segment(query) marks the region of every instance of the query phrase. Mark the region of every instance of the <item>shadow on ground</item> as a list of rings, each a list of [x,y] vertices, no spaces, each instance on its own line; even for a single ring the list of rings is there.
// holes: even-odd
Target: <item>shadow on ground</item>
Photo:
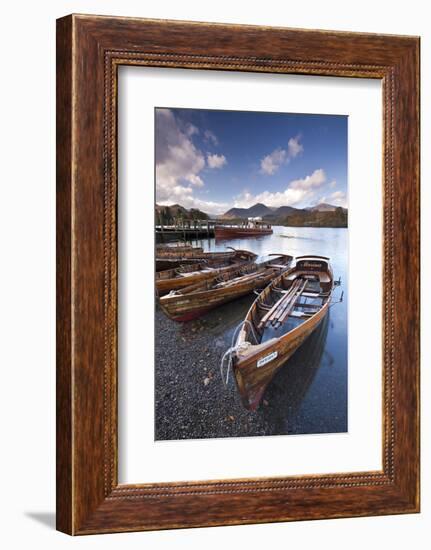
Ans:
[[[56,523],[56,517],[54,512],[25,512],[25,516],[32,519],[48,528],[55,529]]]

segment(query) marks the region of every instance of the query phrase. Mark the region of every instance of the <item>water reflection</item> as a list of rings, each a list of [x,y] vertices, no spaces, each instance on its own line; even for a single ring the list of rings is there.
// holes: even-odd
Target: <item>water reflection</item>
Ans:
[[[328,333],[330,311],[322,321],[318,328],[314,331],[304,343],[278,372],[267,389],[263,397],[264,405],[261,409],[266,421],[273,425],[274,433],[292,433],[294,429],[294,423],[301,405],[323,361],[326,342]],[[330,362],[334,361],[330,357]]]

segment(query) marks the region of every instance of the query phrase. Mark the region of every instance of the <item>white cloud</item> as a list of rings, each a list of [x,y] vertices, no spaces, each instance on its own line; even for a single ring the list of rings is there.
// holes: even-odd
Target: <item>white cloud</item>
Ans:
[[[312,174],[300,179],[294,180],[289,183],[284,191],[272,193],[267,191],[254,195],[247,191],[245,191],[235,198],[235,207],[242,207],[247,208],[259,202],[271,207],[290,206],[297,206],[299,207],[308,205],[315,196],[317,191],[326,181],[326,175],[323,169],[317,169]]]
[[[222,167],[226,164],[227,164],[227,161],[224,155],[210,154],[209,152],[207,155],[207,162],[209,167],[213,169],[218,169]]]
[[[288,142],[288,157],[289,159],[294,158],[299,154],[303,152],[303,147],[301,143],[299,141],[300,137],[298,136],[295,138],[290,138]]]
[[[193,198],[192,189],[188,190],[183,188],[184,189],[179,190],[178,194],[173,194],[171,200],[165,200],[157,201],[157,204],[169,206],[177,203],[188,209],[193,208],[198,209],[208,214],[214,214],[216,215],[225,213],[231,206],[231,204],[222,202],[211,201],[207,201],[194,197]]]
[[[347,198],[346,197],[345,193],[341,191],[336,191],[330,195],[330,199],[331,198],[335,200],[339,200]]]
[[[323,169],[316,169],[312,174],[305,177],[305,178],[292,181],[288,186],[295,189],[305,190],[309,190],[318,187],[323,184],[326,180],[326,175]]]
[[[297,137],[289,139],[288,143],[287,150],[280,148],[275,149],[273,152],[261,159],[260,166],[260,173],[267,175],[272,175],[276,173],[282,164],[290,162],[290,160],[294,158],[303,152],[303,145],[299,142],[300,138],[298,135]]]
[[[273,175],[277,171],[281,164],[283,164],[286,158],[286,151],[282,149],[278,148],[268,155],[264,157],[261,161],[261,173],[269,175]]]
[[[168,109],[156,109],[156,201],[170,200],[174,197],[188,196],[192,191],[192,187],[201,187],[205,184],[199,174],[205,166],[205,158],[202,152],[197,149],[190,138],[190,130],[182,131],[172,111]],[[196,133],[193,129],[192,134]]]
[[[163,205],[170,205],[178,203],[187,208],[197,208],[206,212],[217,214],[223,213],[231,206],[227,203],[220,203],[213,201],[204,201],[194,196],[194,190],[204,187],[204,182],[201,176],[202,172],[206,165],[205,154],[197,148],[191,139],[195,134],[199,134],[199,129],[191,124],[184,125],[179,122],[172,111],[168,109],[156,109],[156,203]],[[208,167],[213,168],[221,168],[227,161],[223,155],[208,155]]]
[[[217,137],[212,131],[207,129],[204,133],[204,139],[208,142],[212,143],[214,146],[218,146],[219,142]]]
[[[196,126],[191,123],[189,123],[186,127],[186,134],[190,137],[196,134],[199,134],[199,130]]]
[[[327,203],[331,204],[335,206],[347,207],[347,196],[345,192],[338,190],[340,191],[336,191],[331,194],[327,196],[322,197],[319,201],[321,203]]]
[[[196,187],[203,187],[204,185],[204,183],[202,179],[198,175],[194,174],[190,174],[186,179],[190,182],[190,184]]]

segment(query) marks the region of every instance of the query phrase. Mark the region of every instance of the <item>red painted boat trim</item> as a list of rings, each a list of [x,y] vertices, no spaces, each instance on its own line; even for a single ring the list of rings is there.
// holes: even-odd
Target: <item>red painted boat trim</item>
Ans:
[[[178,317],[175,317],[173,320],[177,322],[185,322],[196,319],[197,318],[211,310],[213,308],[202,308],[198,310],[194,310],[194,311]]]
[[[273,230],[267,228],[263,229],[231,228],[219,228],[215,227],[215,237],[244,237],[253,236],[266,235],[273,234]]]

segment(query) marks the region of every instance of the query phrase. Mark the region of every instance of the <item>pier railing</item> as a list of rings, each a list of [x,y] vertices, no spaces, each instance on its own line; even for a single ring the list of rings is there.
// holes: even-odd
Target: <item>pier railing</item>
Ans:
[[[194,240],[215,237],[215,227],[219,226],[235,228],[239,228],[248,226],[249,220],[238,219],[234,220],[220,220],[208,219],[204,220],[196,219],[185,219],[179,218],[171,221],[171,223],[164,223],[160,221],[155,225],[156,237],[156,242],[161,243],[174,240]],[[259,223],[259,227],[270,227],[270,225],[265,223]]]
[[[174,221],[171,223],[159,223],[155,225],[156,236],[157,242],[164,242],[167,240],[182,239],[186,240],[208,238],[214,237],[215,233],[214,229],[216,224],[221,223],[215,220],[179,219]]]

